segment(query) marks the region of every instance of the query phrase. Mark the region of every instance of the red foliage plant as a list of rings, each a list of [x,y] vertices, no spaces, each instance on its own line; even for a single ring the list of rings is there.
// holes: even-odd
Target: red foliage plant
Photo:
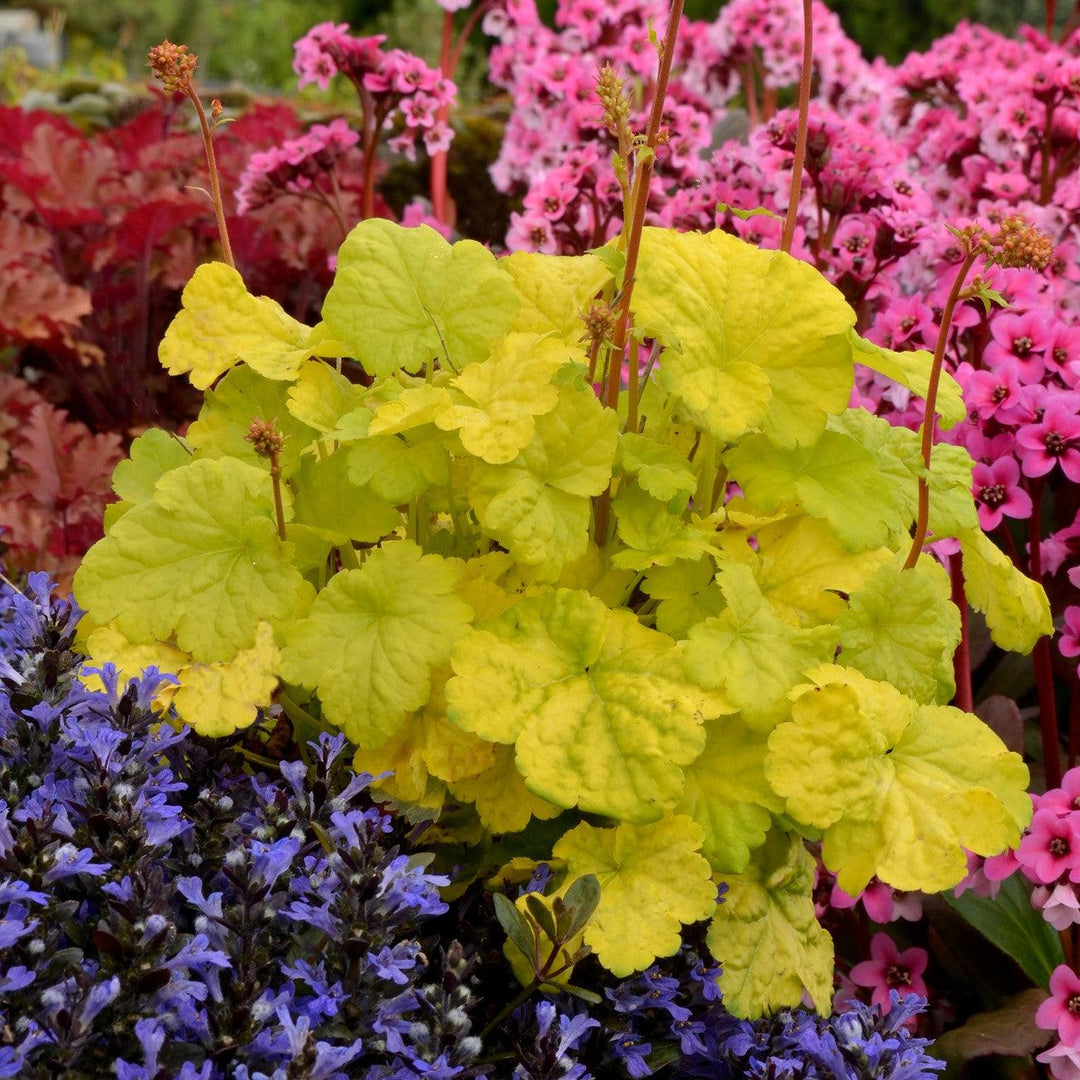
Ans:
[[[197,264],[216,256],[217,234],[200,138],[192,131],[182,103],[159,99],[122,126],[87,136],[65,120],[51,114],[0,108],[0,349],[13,358],[15,370],[40,372],[44,394],[99,431],[113,430],[129,437],[152,423],[174,428],[189,418],[196,403],[193,395],[165,376],[156,359],[156,345],[179,306],[181,290]],[[265,211],[236,216],[232,193],[250,155],[302,130],[288,105],[256,105],[215,136],[237,266],[253,291],[270,295],[300,319],[311,319],[316,297],[323,295],[331,277],[328,260],[339,234],[330,210],[307,200],[283,198]],[[347,208],[359,216],[358,162],[345,161],[340,182]]]

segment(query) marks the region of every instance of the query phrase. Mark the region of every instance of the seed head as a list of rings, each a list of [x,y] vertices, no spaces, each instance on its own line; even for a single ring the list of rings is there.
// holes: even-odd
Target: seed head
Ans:
[[[603,124],[613,136],[618,137],[621,131],[627,130],[630,109],[624,82],[613,65],[605,63],[599,70],[597,76],[597,93],[603,109]]]
[[[584,332],[580,340],[593,345],[601,344],[610,338],[613,332],[615,323],[615,317],[609,305],[601,301],[597,301],[589,308],[582,313],[584,324]]]
[[[170,43],[167,39],[149,51],[148,60],[152,74],[160,81],[167,93],[173,94],[188,90],[197,64],[197,56],[188,52],[187,45]]]
[[[276,428],[275,421],[256,418],[252,421],[245,438],[253,447],[257,456],[270,459],[274,463],[284,447],[284,437]]]
[[[989,261],[1005,268],[1030,268],[1041,272],[1050,264],[1054,255],[1054,244],[1050,236],[1033,226],[1022,215],[1010,215],[1003,219],[997,232],[984,236],[981,246]]]

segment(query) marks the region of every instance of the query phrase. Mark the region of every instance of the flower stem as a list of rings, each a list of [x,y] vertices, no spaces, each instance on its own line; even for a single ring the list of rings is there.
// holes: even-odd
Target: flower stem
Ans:
[[[968,273],[979,255],[978,249],[973,249],[968,252],[956,275],[942,314],[925,401],[925,415],[921,430],[921,450],[925,474],[918,479],[918,511],[915,532],[903,569],[910,569],[915,566],[924,546],[928,528],[929,506],[929,476],[936,423],[936,403],[946,345],[954,311]]]
[[[1035,645],[1033,652],[1046,785],[1051,788],[1059,786],[1061,779],[1058,720],[1057,716],[1053,667],[1049,636],[1043,635]],[[1043,482],[1039,479],[1033,486],[1032,496],[1033,510],[1028,522],[1029,534],[1029,576],[1041,585],[1043,576],[1041,559]]]
[[[961,638],[953,658],[955,685],[956,686],[954,704],[965,712],[972,712],[974,706],[971,670],[969,619],[969,611],[965,593],[962,569],[962,558],[959,552],[950,555],[949,568],[951,583],[951,599],[959,610],[961,622]]]
[[[804,26],[802,64],[799,92],[799,112],[793,168],[791,191],[782,237],[781,250],[790,254],[793,239],[801,191],[803,169],[805,158],[812,73],[813,39],[812,0],[803,0],[803,20]]]
[[[450,224],[447,185],[448,151],[441,150],[432,156],[430,163],[430,193],[433,216],[444,225]],[[444,79],[451,79],[453,75],[454,17],[453,12],[444,10],[439,66]],[[438,122],[443,125],[449,121],[449,105],[445,104],[440,107],[438,114]]]
[[[235,263],[228,234],[216,157],[213,145],[212,131],[204,109],[194,86],[190,82],[184,89],[184,93],[193,104],[199,120],[207,163],[215,212],[224,262],[235,269]]]
[[[630,217],[624,224],[626,243],[622,290],[608,365],[604,399],[606,406],[617,409],[622,363],[631,326],[631,302],[656,150],[659,140],[668,83],[683,10],[683,0],[672,0],[665,34],[660,55],[657,79],[646,134],[645,148],[636,165],[632,191],[633,195]],[[606,543],[610,509],[610,486],[595,503],[594,538],[599,547]]]

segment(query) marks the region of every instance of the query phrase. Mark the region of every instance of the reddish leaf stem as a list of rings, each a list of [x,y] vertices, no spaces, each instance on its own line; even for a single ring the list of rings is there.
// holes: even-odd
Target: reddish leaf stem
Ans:
[[[441,224],[449,224],[447,184],[448,152],[443,150],[433,155],[430,162],[430,193],[433,215]],[[452,11],[444,11],[440,56],[440,69],[444,79],[449,79],[453,76],[454,28],[454,16]],[[443,125],[449,121],[449,105],[445,104],[440,107],[438,114],[438,122]]]
[[[923,464],[927,474],[918,479],[918,509],[915,533],[903,569],[910,569],[915,566],[924,546],[928,528],[929,506],[929,484],[928,480],[936,425],[936,403],[946,345],[954,311],[968,273],[979,254],[978,249],[969,251],[957,272],[942,314],[925,401],[925,415],[921,430],[921,449]]]
[[[656,85],[646,132],[645,152],[640,154],[633,181],[631,215],[626,224],[626,251],[621,298],[607,368],[604,399],[606,406],[617,409],[622,363],[631,326],[631,303],[656,149],[659,143],[668,83],[683,10],[683,0],[672,0],[660,58]],[[597,499],[594,524],[594,538],[599,546],[606,542],[610,508],[610,489]]]
[[[803,170],[805,159],[812,74],[813,42],[812,0],[803,0],[803,21],[804,25],[802,65],[799,89],[799,112],[790,197],[782,235],[781,250],[789,254],[792,246],[801,191]]]
[[[954,704],[965,712],[972,712],[974,704],[971,671],[969,621],[969,612],[964,587],[964,580],[962,570],[962,558],[959,552],[950,556],[949,568],[951,583],[951,599],[960,612],[961,624],[961,638],[953,658],[954,674],[956,686]]]
[[[229,266],[235,268],[235,263],[228,234],[219,175],[213,143],[212,130],[201,102],[193,84],[189,81],[183,92],[192,103],[196,111],[200,125],[208,169],[212,195],[222,251],[223,259]]]
[[[1040,638],[1033,651],[1045,775],[1047,787],[1058,787],[1061,780],[1059,737],[1051,647],[1049,635]],[[1029,577],[1041,584],[1043,579],[1041,554],[1042,538],[1042,506],[1044,485],[1042,479],[1034,481],[1032,493],[1033,511],[1028,521],[1029,537]]]

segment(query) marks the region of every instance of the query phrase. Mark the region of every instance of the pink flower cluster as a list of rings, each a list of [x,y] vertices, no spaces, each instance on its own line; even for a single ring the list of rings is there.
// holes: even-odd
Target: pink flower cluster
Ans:
[[[415,157],[417,139],[422,139],[426,152],[433,154],[448,148],[453,136],[452,127],[439,117],[443,109],[453,105],[457,95],[454,83],[416,56],[401,49],[382,50],[384,35],[359,38],[349,34],[348,24],[327,22],[316,25],[295,44],[294,67],[301,88],[312,83],[326,90],[333,75],[341,74],[352,82],[360,96],[366,124],[372,125],[374,131],[397,130],[388,144],[411,160]]]
[[[1058,1080],[1080,1080],[1080,977],[1068,965],[1059,965],[1052,974],[1050,981],[1050,997],[1041,1004],[1036,1014],[1036,1022],[1039,1027],[1056,1033],[1059,1041],[1047,1050],[1037,1056],[1037,1060],[1049,1065],[1051,1074]]]
[[[319,197],[329,197],[326,185],[350,149],[359,143],[359,135],[350,128],[344,119],[338,118],[325,125],[316,123],[304,134],[251,156],[240,178],[236,193],[238,213],[245,214],[267,204],[285,193]]]
[[[499,190],[523,195],[524,210],[514,215],[506,245],[512,249],[578,252],[605,241],[621,227],[621,191],[610,162],[615,141],[603,127],[595,90],[597,68],[608,62],[642,88],[634,100],[630,126],[643,132],[651,101],[658,57],[649,37],[651,24],[661,33],[668,14],[664,0],[559,0],[554,31],[540,22],[533,0],[508,0],[485,15],[484,30],[501,40],[489,57],[490,79],[510,92],[514,107],[492,175]],[[681,208],[688,199],[696,211],[709,205],[706,184],[715,167],[708,158],[729,101],[744,88],[774,111],[776,91],[797,81],[801,31],[801,5],[795,0],[732,0],[715,23],[683,20],[664,116],[666,139],[658,149],[650,204],[656,207],[655,223],[684,219]],[[837,16],[816,2],[816,71],[822,93],[832,102],[872,99],[877,76],[842,32]]]

